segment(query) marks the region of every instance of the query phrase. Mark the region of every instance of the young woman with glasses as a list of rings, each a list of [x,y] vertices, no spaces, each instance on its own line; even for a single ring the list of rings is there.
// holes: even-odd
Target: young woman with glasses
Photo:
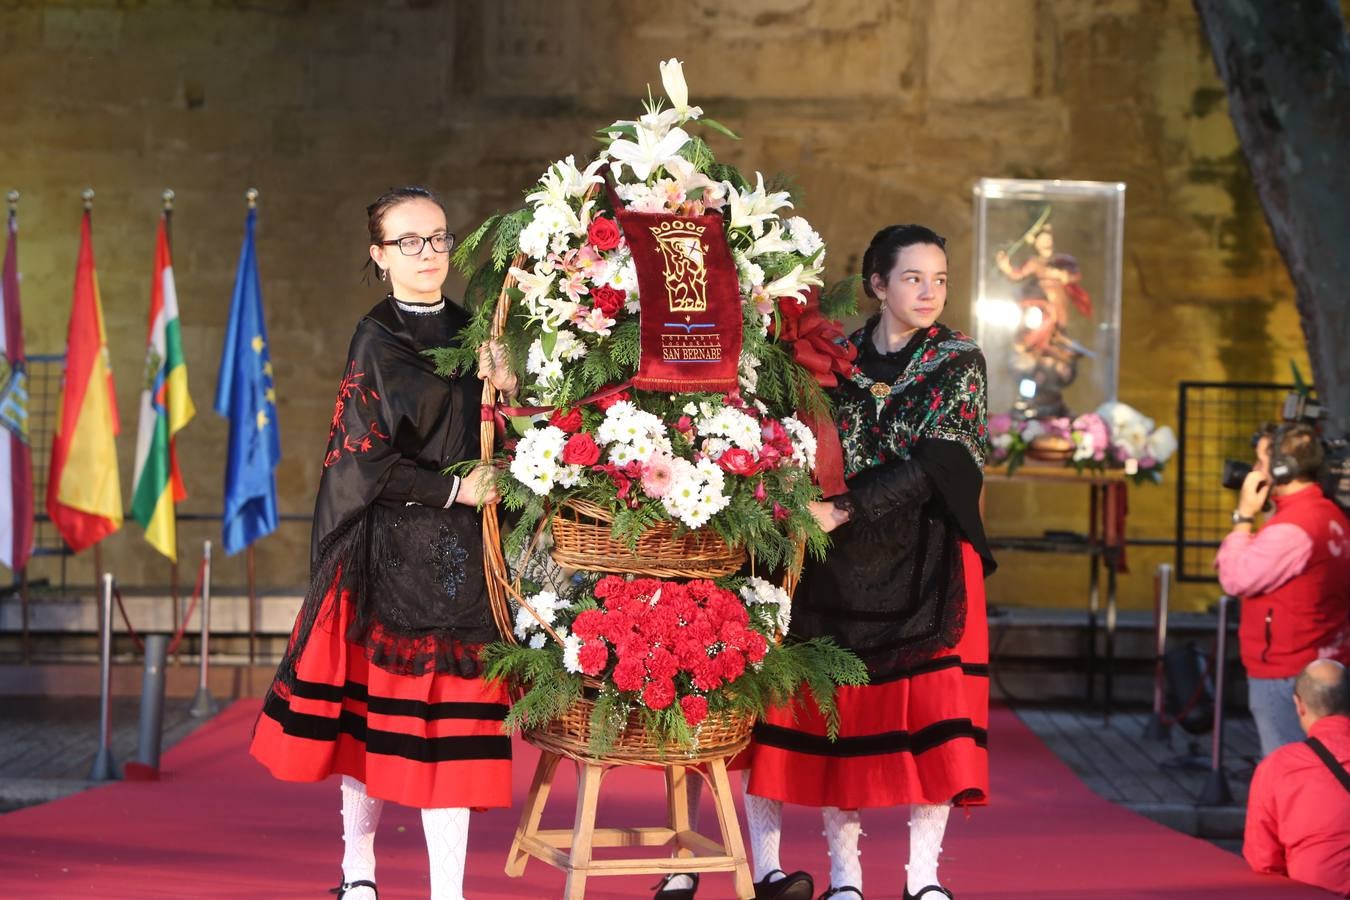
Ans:
[[[448,465],[478,457],[480,377],[508,395],[517,387],[500,346],[482,346],[478,376],[440,377],[422,350],[453,344],[469,317],[441,294],[454,241],[441,202],[425,188],[391,190],[369,207],[370,263],[390,292],[358,322],[339,385],[314,516],[310,585],[287,649],[256,726],[251,751],[278,779],[309,782],[340,774],[344,847],[341,884],[333,891],[347,900],[377,898],[373,842],[385,800],[420,808],[429,855],[432,900],[461,900],[470,809],[510,805],[510,744],[500,728],[510,702],[503,686],[482,679],[477,650],[497,635],[487,603],[478,506],[496,499],[490,478],[481,469],[462,479],[441,474]]]

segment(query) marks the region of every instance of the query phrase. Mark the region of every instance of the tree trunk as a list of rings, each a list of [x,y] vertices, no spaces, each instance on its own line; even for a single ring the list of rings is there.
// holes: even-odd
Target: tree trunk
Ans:
[[[1227,92],[1230,112],[1276,245],[1290,273],[1319,398],[1328,408],[1331,417],[1324,432],[1331,438],[1350,434],[1350,42],[1337,0],[1193,0]]]

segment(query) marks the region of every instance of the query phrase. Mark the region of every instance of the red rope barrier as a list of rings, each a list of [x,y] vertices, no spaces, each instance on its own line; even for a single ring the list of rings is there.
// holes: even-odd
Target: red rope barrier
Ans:
[[[187,625],[201,598],[207,564],[205,557],[203,557],[189,606],[170,642],[166,656],[172,656],[176,652],[184,636]],[[114,586],[113,594],[127,631],[138,651],[144,654],[144,643],[132,624],[126,611],[120,591]]]

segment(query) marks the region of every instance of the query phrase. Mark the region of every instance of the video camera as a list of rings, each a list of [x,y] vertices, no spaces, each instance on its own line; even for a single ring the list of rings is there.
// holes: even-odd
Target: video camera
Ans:
[[[1320,423],[1329,416],[1326,407],[1314,401],[1308,393],[1292,390],[1286,396],[1281,408],[1280,419],[1283,424],[1303,423],[1318,429],[1325,456],[1325,462],[1319,481],[1324,494],[1350,515],[1350,443],[1343,439],[1329,440],[1320,436]],[[1253,469],[1252,462],[1228,459],[1223,464],[1222,487],[1232,490],[1240,490],[1246,477]],[[1251,441],[1253,449],[1267,432],[1263,430],[1254,433]]]

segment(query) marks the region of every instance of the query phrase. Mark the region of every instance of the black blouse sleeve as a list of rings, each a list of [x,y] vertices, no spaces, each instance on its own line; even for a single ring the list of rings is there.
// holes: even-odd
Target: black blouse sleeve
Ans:
[[[456,482],[454,478],[433,470],[418,466],[415,461],[404,458],[397,462],[379,495],[380,500],[396,503],[414,503],[437,508],[445,507],[453,495]]]
[[[873,522],[895,510],[903,508],[920,509],[932,496],[932,484],[924,468],[915,461],[904,461],[861,472],[849,481],[847,493],[832,498],[835,506],[848,512],[850,521]]]

